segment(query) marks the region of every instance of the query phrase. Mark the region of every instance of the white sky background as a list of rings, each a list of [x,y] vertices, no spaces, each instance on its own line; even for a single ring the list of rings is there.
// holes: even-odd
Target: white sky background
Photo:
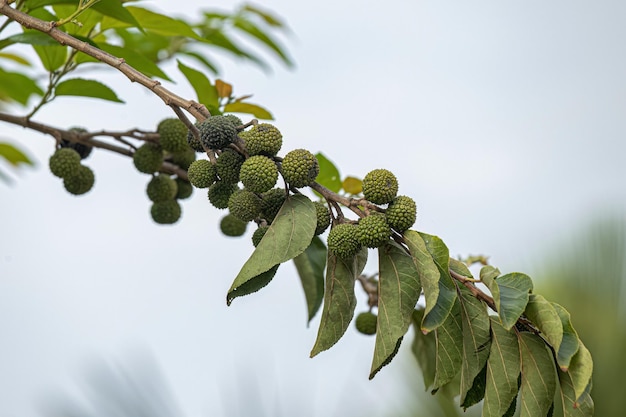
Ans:
[[[319,1],[309,4],[277,0],[263,3],[286,19],[295,36],[285,42],[298,66],[294,72],[278,66],[270,76],[250,66],[222,58],[224,80],[234,83],[236,94],[253,93],[255,101],[271,109],[284,136],[283,152],[301,147],[324,152],[347,175],[362,176],[373,168],[389,168],[399,177],[400,193],[414,197],[418,205],[417,229],[443,237],[453,255],[484,253],[503,271],[526,270],[541,258],[542,250],[602,211],[624,212],[626,200],[624,47],[626,3],[620,2],[389,1],[385,2]],[[3,124],[0,139],[16,141],[38,161],[38,170],[24,170],[12,188],[0,183],[0,370],[0,415],[36,417],[52,395],[81,390],[80,383],[94,356],[123,361],[146,354],[155,358],[184,416],[239,415],[220,411],[223,405],[245,402],[240,379],[258,379],[267,415],[277,415],[276,404],[288,415],[323,416],[378,412],[407,393],[398,376],[401,366],[393,362],[372,381],[367,381],[374,340],[357,334],[351,327],[337,346],[313,359],[308,357],[316,335],[319,316],[307,330],[303,295],[292,264],[283,265],[274,281],[262,292],[237,300],[227,309],[224,295],[252,248],[246,241],[223,237],[217,230],[222,213],[210,206],[202,190],[183,203],[183,220],[173,227],[158,226],[151,221],[145,187],[150,177],[137,173],[129,159],[97,150],[85,163],[96,171],[96,187],[84,197],[72,197],[47,170],[47,159],[53,149],[52,139]],[[171,116],[161,101],[116,72],[97,72],[128,102],[127,106],[63,97],[37,115],[36,119],[63,127],[82,125],[92,129],[154,128],[160,119]],[[183,80],[171,89],[186,97],[196,98]],[[177,14],[176,2],[145,2]],[[189,15],[206,3],[188,0],[184,6]],[[358,311],[364,309],[365,296],[359,293]],[[214,4],[229,9],[231,1]]]

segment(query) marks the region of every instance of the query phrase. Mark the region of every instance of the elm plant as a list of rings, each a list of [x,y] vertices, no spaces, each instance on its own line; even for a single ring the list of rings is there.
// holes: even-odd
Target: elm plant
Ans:
[[[281,155],[284,137],[275,125],[256,121],[273,118],[265,108],[247,101],[249,96],[234,97],[232,85],[219,79],[212,81],[205,73],[215,73],[215,67],[202,48],[210,47],[218,37],[225,50],[259,64],[263,60],[231,43],[227,22],[238,22],[232,29],[257,38],[287,66],[292,61],[268,32],[284,28],[277,17],[248,5],[231,14],[206,13],[198,23],[175,19],[127,2],[86,0],[63,5],[56,1],[0,1],[0,12],[6,19],[0,26],[0,47],[33,47],[49,77],[30,77],[0,68],[0,100],[15,106],[27,106],[31,98],[40,99],[24,117],[0,111],[0,120],[53,136],[56,144],[48,162],[51,173],[63,179],[65,187],[71,194],[82,195],[94,186],[94,173],[81,162],[93,149],[106,150],[130,157],[138,172],[151,176],[146,188],[152,218],[158,224],[174,224],[182,217],[180,200],[190,197],[193,189],[206,189],[210,206],[226,212],[218,227],[228,237],[244,236],[250,223],[254,224],[250,257],[240,269],[226,295],[227,305],[270,284],[280,265],[293,260],[304,288],[309,321],[321,310],[321,319],[311,357],[331,348],[345,334],[355,315],[357,281],[367,295],[369,308],[355,317],[356,331],[376,337],[369,378],[391,362],[411,326],[415,329],[412,347],[429,390],[455,392],[463,409],[483,401],[483,416],[512,416],[517,407],[523,416],[550,416],[556,399],[561,402],[566,416],[593,416],[591,389],[592,360],[588,350],[578,337],[566,309],[534,293],[531,278],[521,273],[504,274],[481,258],[453,259],[441,238],[415,230],[418,206],[410,195],[398,195],[399,180],[388,168],[374,167],[361,179],[330,180],[339,169],[323,155],[306,149],[291,149]],[[38,110],[63,95],[85,96],[121,103],[115,91],[97,80],[71,77],[73,71],[87,63],[111,66],[161,99],[172,110],[153,129],[118,132],[56,127],[35,121]],[[178,61],[178,69],[196,91],[198,101],[186,99],[163,87],[157,79],[170,79],[161,66],[170,58],[195,57],[203,71]],[[378,273],[369,276],[363,272],[372,253],[377,257]],[[483,264],[476,278],[467,267],[476,261]],[[0,59],[20,60],[20,55],[4,53]],[[231,112],[255,117],[247,123]],[[5,36],[2,32],[11,27],[17,30]],[[37,80],[48,79],[43,89]],[[121,45],[109,43],[114,37]]]

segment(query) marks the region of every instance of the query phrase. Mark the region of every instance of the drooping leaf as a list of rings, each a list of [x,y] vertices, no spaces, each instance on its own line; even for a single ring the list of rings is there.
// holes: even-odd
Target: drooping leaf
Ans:
[[[460,403],[464,404],[466,395],[472,386],[475,378],[486,364],[489,355],[491,339],[490,330],[490,321],[487,310],[486,305],[475,297],[466,287],[459,285],[459,297],[463,334],[463,361],[461,373],[461,394]]]
[[[180,19],[176,19],[150,10],[145,8],[130,6],[125,9],[136,19],[144,30],[153,32],[165,36],[187,37],[197,40],[201,40],[201,38],[192,28],[188,23]]]
[[[486,385],[487,366],[486,364],[473,380],[472,385],[466,394],[461,407],[465,410],[470,407],[482,401],[485,395]]]
[[[8,101],[8,99],[15,101],[23,105],[27,105],[29,98],[33,95],[43,96],[43,91],[32,78],[18,72],[8,72],[0,68],[0,96],[3,100]]]
[[[213,63],[205,56],[199,53],[191,51],[180,51],[179,54],[188,56],[192,57],[197,60],[205,66],[211,73],[216,74],[219,72],[217,66]]]
[[[529,417],[546,416],[553,403],[556,387],[556,372],[552,355],[542,339],[534,334],[526,332],[520,332],[518,338],[521,360],[521,376],[522,374],[519,400],[521,412],[521,417]]]
[[[25,44],[46,46],[53,45],[58,45],[58,42],[49,36],[41,32],[33,30],[27,30],[27,31],[10,36],[4,39],[0,40],[0,50],[6,47],[17,43],[21,43]]]
[[[525,309],[529,299],[529,293],[533,288],[532,280],[527,275],[520,273],[512,273],[496,277],[499,272],[494,268],[490,266],[484,266],[481,271],[481,279],[491,292],[495,302],[501,322],[507,330],[513,327]]]
[[[582,395],[576,401],[576,396],[572,379],[570,373],[558,370],[558,374],[560,385],[560,395],[564,416],[565,417],[592,417],[594,413],[594,403],[590,395],[591,382],[586,388]]]
[[[99,43],[99,47],[105,51],[117,57],[124,59],[126,63],[147,76],[152,77],[158,77],[165,80],[172,81],[165,72],[163,72],[159,66],[143,55],[134,50],[130,50],[126,48],[106,43]]]
[[[531,294],[524,313],[542,333],[544,338],[548,341],[555,351],[558,352],[563,338],[563,326],[560,317],[552,303],[548,302],[543,296],[536,294]]]
[[[517,337],[514,330],[507,330],[493,317],[490,319],[492,340],[490,354],[487,363],[487,382],[483,407],[482,417],[500,417],[505,414],[516,397],[518,392],[518,378],[520,374],[520,352]]]
[[[262,10],[257,7],[250,4],[246,4],[243,9],[244,10],[251,12],[261,17],[268,25],[281,28],[286,26],[281,22],[279,18],[267,11]]]
[[[273,120],[272,114],[266,109],[259,105],[246,102],[239,101],[235,101],[224,106],[224,112],[251,114],[257,118],[262,119],[269,120]]]
[[[32,160],[18,148],[8,143],[0,143],[0,156],[4,159],[11,165],[15,167],[19,166],[21,164],[33,166],[34,164]]]
[[[425,315],[422,325],[422,332],[433,331],[445,321],[457,296],[455,286],[449,273],[449,251],[441,239],[435,236],[409,230],[403,233],[405,240],[416,265],[424,292],[426,305]]]
[[[104,15],[133,26],[140,27],[138,23],[125,7],[124,9],[121,1],[117,0],[99,0],[91,7],[95,10]],[[73,4],[78,6],[79,0],[27,0],[25,3],[26,8],[30,10],[33,15],[33,11],[38,12],[40,7],[59,4]]]
[[[407,331],[410,325],[413,312],[421,293],[421,288],[417,270],[410,255],[401,247],[394,242],[389,242],[378,249],[379,257],[378,302],[378,314],[375,349],[369,378],[372,379],[383,366],[391,361],[399,345],[399,341]]]
[[[455,298],[451,309],[446,319],[443,324],[435,329],[436,345],[436,367],[435,380],[433,384],[433,393],[450,382],[461,372],[463,357],[462,347],[463,343],[463,333],[462,326],[461,309],[459,299]]]
[[[579,348],[579,339],[577,333],[571,323],[571,317],[568,311],[563,307],[553,302],[552,304],[560,318],[563,329],[563,336],[562,341],[557,353],[557,361],[562,371],[567,371],[571,360],[578,350]]]
[[[412,351],[421,369],[425,388],[427,391],[432,385],[434,383],[436,368],[437,341],[434,332],[426,334],[422,333],[420,328],[424,313],[424,309],[418,309],[414,311],[412,319],[415,330],[415,336],[412,345]]]
[[[202,38],[202,42],[218,47],[241,58],[244,58],[253,62],[264,70],[268,70],[268,65],[264,61],[253,54],[243,49],[238,46],[222,32],[211,30],[207,36]]]
[[[367,260],[367,249],[363,248],[353,259],[343,260],[328,252],[323,309],[318,334],[310,355],[312,357],[332,347],[343,335],[347,329],[353,317],[356,304],[356,298],[354,288],[356,278],[362,272]]]
[[[356,177],[348,176],[342,182],[342,187],[346,193],[354,195],[360,194],[362,191],[362,180]]]
[[[230,288],[227,295],[228,306],[237,295],[237,289],[250,280],[267,271],[274,266],[292,259],[304,252],[311,242],[316,226],[316,210],[314,204],[305,195],[295,195],[289,197],[282,206],[260,243],[250,257],[243,266]]]
[[[591,354],[584,344],[579,339],[579,348],[577,352],[572,358],[568,372],[570,376],[575,396],[576,402],[581,402],[581,397],[590,383],[593,370],[593,362]]]
[[[293,63],[281,46],[265,32],[256,25],[249,21],[243,18],[238,18],[234,20],[235,27],[236,27],[252,36],[270,49],[289,67],[293,67]]]
[[[208,107],[219,107],[219,100],[217,91],[214,85],[213,86],[207,76],[201,72],[185,65],[181,62],[177,61],[179,70],[180,70],[189,82],[196,93],[198,102]]]
[[[320,169],[320,171],[316,181],[323,186],[334,192],[339,192],[342,186],[339,171],[335,164],[326,157],[326,156],[321,153],[317,153],[315,156],[318,162]]]
[[[230,98],[233,93],[233,88],[232,84],[227,83],[220,79],[216,79],[215,83],[215,87],[218,95],[221,98]]]
[[[269,284],[276,274],[278,268],[280,265],[279,263],[268,270],[250,279],[241,285],[229,292],[229,296],[231,301],[235,298],[251,294],[258,291]]]
[[[327,252],[326,247],[319,237],[314,237],[309,246],[304,252],[293,259],[295,265],[299,275],[307,303],[308,317],[308,323],[314,317],[322,303],[324,292],[324,272],[326,264]]]
[[[98,81],[85,79],[74,78],[63,81],[56,86],[55,91],[55,96],[76,96],[97,98],[114,102],[123,103],[112,89]]]

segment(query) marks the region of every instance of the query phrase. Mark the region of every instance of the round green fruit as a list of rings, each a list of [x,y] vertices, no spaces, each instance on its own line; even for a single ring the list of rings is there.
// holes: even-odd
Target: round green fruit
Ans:
[[[193,187],[190,182],[185,180],[181,178],[176,178],[177,192],[175,198],[178,199],[186,199],[188,198],[192,195],[193,191]]]
[[[188,177],[190,182],[194,187],[199,188],[207,188],[211,186],[217,179],[216,172],[216,168],[209,160],[201,159],[195,161],[191,163],[188,169]]]
[[[176,181],[165,174],[158,174],[151,179],[147,186],[147,194],[149,198],[152,202],[159,202],[174,199],[176,195],[177,191],[177,186]]]
[[[373,335],[376,333],[377,323],[377,317],[375,313],[369,312],[361,312],[357,317],[355,321],[355,326],[358,331],[363,334],[368,335]]]
[[[254,247],[257,247],[265,235],[269,228],[270,227],[266,225],[264,226],[259,226],[255,231],[253,234],[251,239]]]
[[[94,184],[95,180],[95,176],[92,170],[88,167],[80,165],[76,173],[70,176],[64,178],[63,182],[66,190],[70,193],[74,195],[81,195],[86,193],[91,190]]]
[[[416,203],[412,198],[405,196],[397,196],[389,205],[385,214],[387,219],[387,223],[395,230],[401,233],[410,228],[416,222]]]
[[[355,256],[361,247],[361,245],[356,235],[357,226],[349,223],[342,223],[331,228],[327,240],[328,250],[340,258],[347,259]]]
[[[201,135],[201,142],[206,147],[213,150],[220,150],[225,148],[234,141],[237,132],[234,125],[230,119],[220,115],[216,115],[208,118],[198,125]]]
[[[247,132],[243,138],[246,143],[246,148],[250,156],[251,155],[257,155],[276,156],[282,145],[282,134],[276,127],[268,123],[262,123],[254,126]]]
[[[381,246],[386,242],[387,242],[391,234],[391,229],[386,220],[385,215],[373,211],[370,215],[360,219],[357,229],[357,237],[361,245],[371,248],[376,248]]]
[[[172,224],[178,221],[181,216],[181,212],[182,212],[180,204],[175,200],[165,200],[167,201],[156,202],[152,204],[151,211],[151,215],[154,221],[159,224]]]
[[[284,203],[286,199],[286,193],[284,189],[279,188],[275,188],[261,194],[261,210],[260,217],[264,219],[269,223],[273,222],[277,214]]]
[[[261,200],[253,193],[247,190],[236,190],[230,197],[228,204],[228,208],[230,213],[240,219],[247,222],[256,218],[259,214],[260,210]]]
[[[77,174],[81,166],[81,158],[79,153],[75,150],[71,148],[61,148],[56,150],[49,159],[49,167],[51,172],[57,177],[64,178]]]
[[[137,149],[133,155],[133,162],[136,168],[141,172],[151,174],[159,170],[164,160],[162,149],[160,145],[152,143],[145,143]]]
[[[266,156],[256,155],[257,156],[252,156],[245,160],[241,167],[239,177],[245,188],[246,189],[255,193],[262,193],[268,191],[276,184],[278,177],[278,170],[275,162]]]
[[[244,156],[231,149],[225,149],[219,156],[216,163],[216,171],[221,181],[233,184],[238,183],[240,174],[241,167],[245,160]]]
[[[187,136],[188,130],[182,121],[177,118],[167,118],[160,122],[157,127],[157,132],[159,135],[159,140],[161,145],[165,150],[173,153],[182,152],[186,150],[188,146],[187,141]]]
[[[226,209],[228,206],[228,202],[230,198],[234,191],[238,189],[237,185],[235,184],[226,183],[222,181],[218,181],[209,187],[208,192],[208,198],[211,204],[215,207],[219,209]]]
[[[247,222],[245,222],[236,217],[231,214],[228,214],[222,218],[220,222],[220,229],[223,234],[227,236],[233,237],[237,237],[241,236],[245,233],[247,226]]]
[[[397,179],[393,173],[385,169],[375,169],[368,173],[363,180],[363,196],[369,201],[375,204],[386,204],[391,202],[396,195],[398,190],[398,184]]]
[[[287,183],[296,188],[301,188],[310,185],[317,177],[320,168],[317,160],[313,154],[307,150],[303,149],[297,149],[287,153],[282,162],[282,173]]]
[[[316,210],[317,223],[315,233],[315,235],[320,235],[329,227],[331,220],[330,212],[326,205],[321,202],[314,202]]]

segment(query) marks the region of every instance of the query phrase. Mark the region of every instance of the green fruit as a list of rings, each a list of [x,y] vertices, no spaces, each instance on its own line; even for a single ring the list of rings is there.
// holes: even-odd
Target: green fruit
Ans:
[[[327,240],[328,250],[335,254],[337,256],[345,259],[353,257],[358,252],[361,247],[360,243],[356,236],[357,225],[347,223],[342,223],[331,228]]]
[[[225,148],[234,141],[237,132],[234,125],[230,119],[220,115],[216,115],[208,118],[199,124],[198,128],[199,128],[201,135],[201,142],[206,147],[213,150],[220,150]]]
[[[259,226],[255,231],[252,236],[252,242],[254,247],[257,247],[269,228],[269,226],[265,225],[267,226]]]
[[[147,186],[147,194],[149,198],[152,202],[159,202],[174,199],[176,195],[177,191],[177,186],[176,181],[165,174],[158,174],[151,179]]]
[[[231,184],[220,181],[218,181],[209,187],[208,192],[208,198],[211,204],[215,207],[219,209],[226,209],[228,206],[228,202],[230,198],[234,191],[238,189],[237,184]]]
[[[278,170],[274,161],[266,156],[256,155],[249,158],[242,164],[239,177],[245,188],[255,193],[262,193],[268,191],[276,184],[278,177]]]
[[[164,160],[162,149],[160,145],[152,143],[145,143],[136,150],[133,156],[133,162],[136,168],[141,172],[151,174],[159,170]]]
[[[230,213],[240,219],[247,222],[253,220],[259,215],[261,202],[260,198],[253,193],[247,190],[236,190],[231,196],[228,202],[228,208]]]
[[[370,215],[360,219],[357,229],[357,237],[361,245],[371,248],[376,248],[381,246],[386,242],[387,242],[391,234],[391,229],[386,221],[385,215],[373,211]]]
[[[188,146],[186,150],[172,154],[172,163],[173,163],[184,169],[188,169],[191,163],[196,160],[196,152]]]
[[[363,192],[365,199],[366,199],[375,204],[386,204],[392,201],[396,196],[398,189],[398,183],[394,174],[385,169],[375,169],[368,173],[363,180]]]
[[[329,209],[321,202],[314,202],[316,210],[317,220],[317,227],[316,225],[315,235],[320,235],[329,227],[331,219]]]
[[[192,162],[188,169],[188,177],[190,182],[194,187],[199,188],[207,188],[213,184],[217,180],[216,173],[216,168],[209,160],[202,159]]]
[[[190,197],[192,195],[193,191],[193,187],[190,182],[185,180],[181,178],[176,178],[175,180],[177,187],[177,192],[175,198],[178,199],[186,199]]]
[[[228,115],[224,115],[223,117],[231,122],[235,128],[236,128],[243,125],[243,124],[242,120],[238,117],[232,114],[226,114]]]
[[[246,143],[246,148],[250,156],[251,155],[257,155],[276,156],[282,145],[282,134],[276,127],[268,123],[254,125],[242,138]]]
[[[160,122],[157,127],[157,132],[159,135],[159,140],[161,145],[165,150],[173,153],[186,151],[187,147],[187,135],[188,129],[180,119],[176,118],[167,118]]]
[[[197,138],[193,135],[191,130],[188,130],[187,137],[187,142],[190,148],[197,152],[205,152],[205,150],[200,140],[196,139]],[[196,128],[200,129],[200,122],[197,122],[194,124]]]
[[[220,154],[216,164],[216,170],[220,180],[228,183],[235,184],[239,182],[240,169],[246,157],[231,149],[227,149]]]
[[[313,154],[307,150],[303,149],[297,149],[288,153],[284,158],[282,162],[282,173],[287,183],[296,188],[301,188],[309,185],[316,180],[319,171],[319,165],[317,160]]]
[[[56,150],[49,159],[49,167],[51,172],[57,177],[64,178],[77,174],[81,165],[81,158],[78,152],[71,148],[61,148]]]
[[[398,196],[390,203],[386,211],[387,222],[392,228],[401,233],[410,228],[416,222],[416,203],[412,198],[405,196]]]
[[[236,217],[231,214],[228,214],[222,218],[220,224],[220,229],[223,234],[227,236],[234,237],[242,236],[245,232],[247,227],[247,222],[245,222]]]
[[[286,193],[284,189],[279,188],[275,188],[266,192],[261,195],[261,210],[260,217],[264,219],[269,223],[273,222],[274,219],[280,209],[284,203],[286,199]]]
[[[172,224],[178,221],[181,215],[181,207],[179,203],[175,200],[165,200],[167,201],[156,202],[152,204],[151,211],[151,215],[154,221],[159,224]]]
[[[93,186],[95,181],[95,177],[93,171],[89,168],[85,166],[80,165],[76,173],[70,176],[64,178],[64,181],[63,181],[65,189],[70,193],[76,195],[81,195],[86,193],[91,190]]]
[[[62,139],[60,144],[62,148],[70,148],[75,150],[80,155],[81,159],[86,159],[91,153],[94,147],[78,142],[71,142],[65,139]],[[68,131],[75,133],[88,133],[87,129],[80,127],[72,127]]]
[[[373,335],[376,333],[377,325],[377,317],[375,313],[369,312],[361,312],[357,317],[355,321],[355,326],[358,331],[363,334],[368,335]]]

